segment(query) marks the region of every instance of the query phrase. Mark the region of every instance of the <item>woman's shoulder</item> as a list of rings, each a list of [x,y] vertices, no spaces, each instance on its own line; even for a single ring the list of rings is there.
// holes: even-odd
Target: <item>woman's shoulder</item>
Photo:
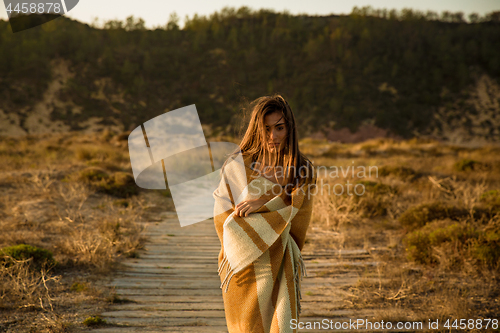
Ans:
[[[228,170],[226,169],[229,165],[231,170],[237,169],[237,171],[241,167],[251,168],[253,160],[252,161],[252,156],[247,155],[249,154],[244,154],[240,152],[234,152],[236,153],[231,153],[226,159],[223,165],[222,170]]]
[[[247,167],[249,167],[251,166],[253,162],[253,158],[251,155],[239,152],[238,153],[234,153],[229,156],[226,161],[226,165],[228,163],[234,162],[233,161],[237,163],[242,164]]]

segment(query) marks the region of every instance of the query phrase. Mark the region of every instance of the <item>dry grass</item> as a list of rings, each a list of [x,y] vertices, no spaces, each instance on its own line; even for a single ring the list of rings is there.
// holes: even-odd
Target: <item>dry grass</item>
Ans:
[[[53,310],[52,300],[50,293],[55,285],[60,280],[60,276],[56,276],[44,267],[40,270],[33,270],[30,266],[30,260],[16,260],[11,258],[11,263],[7,264],[4,262],[0,264],[1,291],[0,308],[7,308],[14,304],[19,308],[37,308]]]
[[[159,209],[152,206],[162,207],[161,212],[172,209],[171,199],[153,191],[142,191],[130,192],[129,188],[114,186],[111,194],[99,190],[92,184],[76,176],[90,167],[103,169],[107,174],[131,177],[131,172],[126,141],[127,136],[107,133],[88,135],[69,133],[19,138],[3,138],[0,142],[0,228],[2,232],[0,239],[0,249],[19,244],[28,244],[51,252],[57,264],[53,267],[36,267],[27,260],[0,260],[0,330],[12,332],[36,332],[40,331],[63,332],[75,330],[82,326],[83,320],[99,311],[109,302],[114,302],[113,291],[105,287],[102,281],[124,257],[135,257],[144,244],[143,227],[140,221],[158,219]],[[76,282],[86,285],[85,289],[71,288]],[[109,189],[110,181],[105,184]]]
[[[361,178],[348,173],[335,178],[324,174],[317,184],[364,184],[366,191],[361,195],[336,195],[334,191],[319,191],[314,203],[312,229],[326,237],[313,237],[308,242],[313,248],[352,249],[387,249],[383,251],[371,251],[374,260],[380,263],[375,268],[367,267],[355,288],[349,291],[353,298],[347,301],[356,309],[380,309],[376,320],[402,321],[457,318],[494,318],[500,311],[500,280],[500,148],[495,146],[471,148],[447,145],[431,140],[396,141],[391,139],[376,139],[356,144],[345,144],[314,140],[304,140],[300,145],[317,166],[358,167],[378,166],[379,174]]]
[[[344,184],[336,180],[333,180],[326,178],[319,178],[317,183],[319,191],[315,198],[313,213],[312,219],[317,223],[322,224],[328,229],[339,231],[344,224],[352,222],[360,217],[359,210],[360,203],[355,198],[355,196],[343,195],[329,195],[337,189],[339,194]],[[338,183],[339,186],[335,187]]]

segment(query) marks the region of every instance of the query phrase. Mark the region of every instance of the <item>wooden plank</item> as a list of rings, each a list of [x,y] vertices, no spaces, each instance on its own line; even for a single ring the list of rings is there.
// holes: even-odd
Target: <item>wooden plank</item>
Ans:
[[[167,316],[170,318],[208,318],[225,319],[224,312],[223,310],[185,310],[181,311],[175,310],[166,310],[162,311],[159,309],[148,309],[144,310],[136,309],[130,310],[109,311],[102,313],[103,316],[111,318],[144,318],[153,319],[158,318],[162,319]]]
[[[185,332],[208,333],[228,333],[227,329],[225,325],[219,326],[174,326],[162,327],[164,326],[156,327],[152,326],[142,327],[132,326],[134,327],[114,327],[93,329],[92,332],[97,333],[117,333],[115,332],[123,333],[136,332],[157,333],[161,332],[178,333]]]
[[[224,306],[219,302],[177,302],[169,302],[164,299],[163,302],[143,303],[135,304],[137,303],[130,303],[118,304],[113,307],[113,311],[128,311],[132,310],[149,311],[169,311],[173,310],[180,311],[188,311],[211,310],[215,310],[224,311]]]
[[[169,266],[163,265],[155,267],[143,267],[139,270],[134,269],[122,270],[118,271],[121,276],[153,276],[157,276],[161,278],[160,276],[178,276],[191,277],[195,278],[199,276],[218,276],[217,269],[212,267],[204,268],[195,268],[181,269],[177,268],[174,264],[170,264]]]
[[[166,303],[170,304],[179,303],[188,303],[194,306],[199,303],[205,303],[210,306],[216,306],[213,304],[222,304],[217,297],[209,296],[200,296],[184,295],[170,296],[146,295],[132,295],[123,299],[128,300],[141,304],[142,303],[153,303],[162,304]],[[122,304],[114,304],[113,308],[120,306]]]
[[[188,295],[195,296],[209,296],[220,297],[220,301],[222,302],[222,291],[220,288],[216,289],[160,289],[162,290],[154,289],[148,289],[126,288],[116,288],[115,291],[118,296],[128,297],[129,296],[153,295],[166,297],[169,296],[184,296]]]
[[[111,285],[117,288],[123,289],[125,288],[148,289],[157,289],[161,288],[166,289],[176,288],[183,289],[214,289],[220,287],[220,281],[210,279],[210,280],[177,279],[153,280],[146,280],[136,279],[132,280],[126,279],[124,280],[120,280],[114,281]]]
[[[177,268],[207,268],[214,269],[217,273],[217,268],[218,266],[216,262],[212,263],[201,262],[199,263],[184,263],[183,261],[171,262],[171,263],[160,261],[161,262],[155,261],[149,261],[146,260],[142,261],[128,262],[125,266],[141,270],[142,268],[153,267],[169,269],[166,267]]]
[[[158,326],[166,327],[173,326],[190,326],[194,327],[203,326],[225,326],[226,324],[225,318],[221,317],[204,318],[191,315],[191,317],[183,317],[179,318],[175,317],[168,317],[166,312],[160,316],[150,317],[135,317],[130,312],[128,317],[108,317],[104,312],[103,316],[108,323],[118,325],[137,326],[141,327]]]

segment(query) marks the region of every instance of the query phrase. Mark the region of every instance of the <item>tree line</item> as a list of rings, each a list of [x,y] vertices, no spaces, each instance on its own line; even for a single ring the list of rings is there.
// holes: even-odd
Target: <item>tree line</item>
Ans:
[[[84,111],[77,113],[55,107],[51,115],[55,119],[62,119],[77,130],[80,122],[92,116],[103,117],[105,122],[117,117],[129,129],[166,111],[195,103],[202,122],[226,130],[237,127],[241,117],[240,105],[244,98],[251,99],[278,91],[287,97],[301,124],[303,134],[327,127],[357,129],[365,120],[404,137],[409,137],[414,130],[424,130],[439,107],[455,102],[473,82],[478,73],[484,73],[497,80],[500,76],[500,11],[481,16],[472,13],[466,20],[462,13],[426,13],[408,9],[402,11],[355,7],[350,15],[308,16],[243,7],[224,9],[207,16],[195,16],[186,19],[184,27],[180,28],[178,16],[173,12],[165,26],[146,30],[143,20],[132,16],[123,21],[111,20],[99,26],[80,23],[64,16],[37,27],[13,34],[6,21],[0,21],[0,106],[5,112],[22,112],[41,99],[53,76],[52,60],[59,59],[67,60],[73,75],[59,95],[60,100],[72,101]],[[100,90],[105,96],[121,96],[107,101],[95,97]]]

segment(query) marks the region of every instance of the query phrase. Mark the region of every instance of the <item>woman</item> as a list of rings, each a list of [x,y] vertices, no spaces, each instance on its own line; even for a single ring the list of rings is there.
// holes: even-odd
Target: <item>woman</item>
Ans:
[[[218,260],[227,326],[230,333],[265,333],[292,332],[290,321],[298,318],[300,310],[300,280],[305,271],[300,251],[304,245],[306,232],[309,225],[312,211],[312,189],[316,183],[313,164],[299,151],[295,118],[289,105],[281,95],[261,97],[254,101],[250,122],[237,152],[233,153],[223,166],[219,186],[215,192],[214,223],[222,245]]]

